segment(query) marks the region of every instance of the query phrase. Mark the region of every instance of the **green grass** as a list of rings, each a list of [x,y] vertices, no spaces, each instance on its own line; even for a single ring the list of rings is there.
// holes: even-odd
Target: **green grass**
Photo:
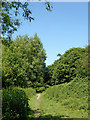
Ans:
[[[41,93],[41,96],[39,100],[36,99],[36,95],[32,97],[30,101],[29,102],[31,109],[33,109],[36,113],[33,114],[35,115],[33,119],[36,118],[39,120],[42,118],[47,118],[51,117],[50,120],[55,118],[55,120],[61,118],[88,118],[88,80],[87,78],[83,79],[79,78],[78,80],[77,78],[75,79],[69,83],[65,83],[60,85],[56,85],[47,89],[45,92]]]
[[[74,80],[69,83],[65,83],[61,85],[58,85],[48,88],[46,92],[45,97],[46,95],[48,99],[51,99],[57,102],[58,103],[60,103],[60,105],[64,106],[69,109],[73,111],[78,111],[79,113],[81,112],[83,116],[80,116],[82,117],[84,116],[85,117],[89,116],[87,115],[88,111],[88,80],[87,78],[81,79],[83,78],[75,78]]]
[[[69,83],[64,83],[59,85],[55,85],[46,89],[46,91],[42,92],[39,100],[37,100],[36,91],[32,88],[17,88],[24,90],[29,99],[29,104],[32,111],[30,113],[28,120],[61,120],[63,117],[63,120],[67,118],[69,119],[70,118],[81,118],[85,119],[88,118],[88,80],[87,78],[81,79],[83,78],[75,78],[74,80]]]
[[[30,106],[34,111],[37,110],[38,110],[39,114],[40,115],[36,117],[45,116],[52,116],[52,117],[56,116],[60,118],[87,118],[87,112],[86,112],[79,110],[72,110],[66,107],[66,105],[62,105],[62,104],[58,102],[56,103],[57,102],[51,99],[50,101],[47,97],[46,99],[46,97],[44,93],[43,93],[40,99],[38,100],[37,101],[36,97],[33,97],[30,102]]]

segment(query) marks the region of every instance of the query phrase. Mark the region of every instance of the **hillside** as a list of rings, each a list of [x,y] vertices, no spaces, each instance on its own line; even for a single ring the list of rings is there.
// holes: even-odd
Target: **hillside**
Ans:
[[[68,106],[66,107],[76,110],[74,109],[78,110],[76,109],[87,111],[88,107],[88,103],[87,105],[88,101],[88,79],[86,78],[81,79],[83,78],[75,78],[74,80],[69,83],[65,83],[60,85],[56,85],[52,87],[50,87],[50,88],[46,90],[46,94],[44,94],[48,97],[47,98],[55,100],[57,102],[61,103],[63,105]]]
[[[31,99],[30,104],[31,108],[38,113],[36,117],[38,117],[39,120],[40,116],[42,118],[46,118],[44,117],[50,118],[48,117],[55,118],[53,117],[57,116],[56,118],[86,118],[88,117],[88,80],[86,77],[85,79],[79,78],[75,78],[74,80],[69,83],[65,83],[60,85],[55,85],[47,89],[45,92],[41,93],[41,96],[39,100],[36,99],[36,96],[35,96]]]

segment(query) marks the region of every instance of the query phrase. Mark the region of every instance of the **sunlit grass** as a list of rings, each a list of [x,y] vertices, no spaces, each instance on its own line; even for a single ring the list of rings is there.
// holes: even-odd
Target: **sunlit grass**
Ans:
[[[87,78],[85,79],[76,79],[69,83],[61,84],[63,85],[58,85],[48,88],[45,92],[41,93],[41,96],[39,100],[36,99],[36,95],[32,97],[29,103],[31,108],[34,110],[38,110],[39,112],[38,116],[36,117],[45,116],[49,116],[47,117],[52,116],[52,117],[56,116],[59,116],[61,118],[88,118],[88,82]]]

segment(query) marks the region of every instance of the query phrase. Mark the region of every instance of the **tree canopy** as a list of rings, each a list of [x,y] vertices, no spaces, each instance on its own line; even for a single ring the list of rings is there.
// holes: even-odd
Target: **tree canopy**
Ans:
[[[36,33],[34,36],[34,37],[29,38],[27,35],[23,36],[17,36],[16,40],[12,41],[12,43],[8,45],[10,46],[3,45],[2,56],[2,79],[3,87],[14,86],[28,87],[32,87],[36,89],[37,91],[45,89],[48,85],[52,86],[53,85],[61,84],[63,83],[72,81],[75,77],[79,77],[83,78],[88,76],[88,47],[84,48],[72,48],[68,50],[62,55],[61,55],[59,59],[54,62],[53,64],[46,67],[45,61],[46,59],[46,53],[40,40]]]
[[[4,87],[9,86],[16,85],[14,86],[28,87],[32,86],[33,87],[39,87],[43,85],[43,81],[45,65],[46,56],[45,49],[44,51],[43,46],[40,40],[37,36],[37,34],[35,34],[35,36],[29,39],[27,35],[23,36],[17,36],[16,40],[11,43],[9,47],[3,45],[2,63],[2,79],[3,85]]]
[[[77,76],[82,77],[87,77],[88,73],[87,65],[86,65],[88,61],[87,62],[88,57],[87,53],[88,54],[87,48],[71,48],[71,49],[66,51],[63,55],[50,66],[48,66],[49,72],[50,77],[48,83],[52,85],[59,84],[66,82],[70,82],[72,80]]]
[[[7,40],[11,40],[11,35],[15,32],[13,31],[17,31],[18,27],[21,25],[20,17],[22,16],[22,17],[30,22],[35,19],[34,18],[33,16],[32,18],[32,12],[30,8],[30,3],[28,2],[1,2],[0,7],[1,8],[3,9],[0,9],[1,18],[2,28],[2,36],[4,36]],[[49,2],[45,2],[46,8],[46,10],[51,11],[52,7]],[[22,12],[20,12],[20,9],[22,9]]]

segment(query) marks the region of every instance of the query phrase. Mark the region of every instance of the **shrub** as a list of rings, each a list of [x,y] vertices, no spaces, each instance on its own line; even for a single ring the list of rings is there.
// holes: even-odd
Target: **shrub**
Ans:
[[[36,90],[35,89],[31,87],[27,88],[15,87],[12,89],[16,89],[23,90],[28,98],[30,99],[32,96],[36,94]]]
[[[28,105],[28,99],[24,91],[17,89],[13,89],[9,88],[7,89],[3,89],[2,92],[2,97],[3,101],[2,99],[2,105],[3,109],[2,110],[2,116],[3,114],[2,120],[26,120],[28,113],[29,108]]]
[[[37,94],[39,92],[41,92],[45,91],[45,87],[37,87],[36,90]]]

